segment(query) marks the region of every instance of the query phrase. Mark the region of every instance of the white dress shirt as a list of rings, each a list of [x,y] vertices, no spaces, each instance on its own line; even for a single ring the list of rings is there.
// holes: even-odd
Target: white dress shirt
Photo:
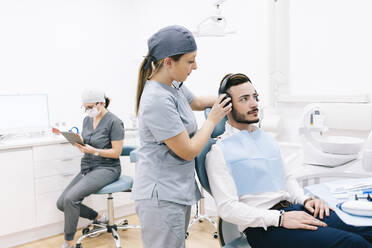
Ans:
[[[238,225],[241,232],[248,227],[262,227],[266,230],[268,226],[278,226],[279,218],[279,210],[268,210],[283,199],[295,204],[302,204],[309,196],[305,195],[302,188],[301,188],[292,174],[284,167],[286,179],[286,191],[281,190],[274,192],[269,192],[254,194],[245,194],[239,197],[237,191],[234,181],[226,164],[223,153],[218,145],[213,145],[210,152],[206,155],[206,168],[210,186],[213,197],[216,203],[218,215],[224,220]],[[231,136],[240,131],[226,122],[225,129],[225,133],[218,138],[217,143],[223,139]]]

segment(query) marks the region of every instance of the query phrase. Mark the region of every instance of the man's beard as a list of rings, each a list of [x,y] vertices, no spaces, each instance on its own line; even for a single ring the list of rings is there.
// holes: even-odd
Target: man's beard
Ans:
[[[252,120],[246,120],[244,115],[240,113],[237,111],[232,107],[232,116],[235,121],[239,123],[250,124],[258,123],[259,122],[259,118]],[[251,114],[249,113],[257,110],[258,112],[258,109],[254,109],[248,112],[248,114]]]

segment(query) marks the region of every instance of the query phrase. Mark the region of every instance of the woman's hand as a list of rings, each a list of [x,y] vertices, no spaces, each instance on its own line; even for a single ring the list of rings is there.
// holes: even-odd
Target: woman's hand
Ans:
[[[231,110],[232,106],[231,101],[228,105],[227,103],[232,100],[230,99],[232,98],[226,98],[226,99],[222,101],[222,99],[227,95],[225,94],[221,94],[218,98],[217,100],[212,107],[212,108],[208,116],[208,119],[212,121],[215,124],[213,125],[217,125],[219,121],[221,121],[223,117],[225,117]],[[225,108],[224,106],[227,104],[227,105]]]
[[[96,148],[93,147],[87,144],[86,144],[83,146],[77,143],[75,143],[74,146],[76,146],[82,153],[93,154],[96,152]]]

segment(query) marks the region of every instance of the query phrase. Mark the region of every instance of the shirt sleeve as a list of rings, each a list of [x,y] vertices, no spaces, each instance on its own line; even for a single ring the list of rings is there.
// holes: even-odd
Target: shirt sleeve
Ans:
[[[291,197],[290,201],[293,203],[298,204],[303,204],[305,200],[309,198],[311,196],[307,194],[304,194],[304,190],[303,189],[298,183],[295,177],[288,168],[284,162],[283,163],[285,172],[286,180],[286,184],[287,190],[289,193]]]
[[[124,126],[123,122],[119,119],[114,119],[112,125],[111,129],[110,136],[111,141],[119,140],[123,140],[124,138]]]
[[[270,210],[249,206],[249,205],[239,201],[239,199],[235,183],[226,165],[222,151],[217,145],[214,145],[211,150],[207,155],[206,160],[206,168],[213,197],[216,203],[218,214],[221,218],[232,223],[239,225],[253,227],[262,227],[266,230],[268,226],[278,226],[279,214],[279,210]]]
[[[184,85],[181,85],[183,86],[179,89],[181,89],[183,94],[187,100],[189,104],[191,104],[195,97],[191,91]]]
[[[141,120],[151,132],[157,142],[161,142],[177,135],[184,131],[185,129],[176,105],[176,100],[169,96],[163,96],[161,97],[153,98],[151,102],[149,100],[144,107],[143,113],[141,115]]]

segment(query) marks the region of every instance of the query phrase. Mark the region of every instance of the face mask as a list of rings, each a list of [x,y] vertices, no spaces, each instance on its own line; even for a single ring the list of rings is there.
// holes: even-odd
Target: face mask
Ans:
[[[94,118],[95,117],[99,114],[100,114],[100,111],[96,110],[98,109],[94,107],[91,109],[86,110],[86,114],[90,117]]]

